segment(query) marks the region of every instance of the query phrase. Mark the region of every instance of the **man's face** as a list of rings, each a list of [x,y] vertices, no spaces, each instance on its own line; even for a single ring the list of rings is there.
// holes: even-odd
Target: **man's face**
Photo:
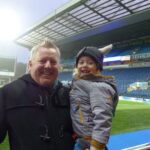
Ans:
[[[31,75],[31,76],[39,85],[44,86],[49,86],[53,84],[56,79],[57,79],[60,65],[59,62],[59,58],[58,54],[54,48],[47,48],[41,47],[35,55],[32,60],[29,61],[29,72]]]

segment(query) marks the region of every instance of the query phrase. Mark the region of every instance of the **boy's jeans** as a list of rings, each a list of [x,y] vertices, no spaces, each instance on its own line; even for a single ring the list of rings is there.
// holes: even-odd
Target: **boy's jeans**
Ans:
[[[78,138],[76,141],[75,145],[74,150],[85,150],[87,148],[91,149],[90,148],[90,143],[87,141],[81,138]]]
[[[77,138],[74,148],[74,150],[85,150],[86,148],[90,149],[90,143],[89,142],[84,140],[85,139],[80,138],[78,140]],[[106,146],[105,150],[108,150]]]

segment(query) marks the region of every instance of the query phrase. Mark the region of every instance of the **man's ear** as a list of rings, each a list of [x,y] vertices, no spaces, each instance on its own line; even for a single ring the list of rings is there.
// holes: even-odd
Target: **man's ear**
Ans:
[[[59,68],[58,69],[60,73],[63,69],[63,68],[62,64],[59,64]]]
[[[30,72],[30,69],[32,65],[32,61],[30,59],[27,64],[27,72],[31,73]]]

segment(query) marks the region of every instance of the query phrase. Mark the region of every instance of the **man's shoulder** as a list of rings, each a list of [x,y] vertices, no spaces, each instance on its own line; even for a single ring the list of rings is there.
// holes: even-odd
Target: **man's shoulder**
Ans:
[[[65,82],[58,80],[58,84],[56,85],[60,88],[58,89],[64,89],[66,91],[70,91],[71,87],[71,82]]]
[[[55,105],[59,106],[63,106],[67,107],[65,106],[69,107],[69,96],[70,88],[65,85],[62,85],[64,84],[60,81],[59,81],[56,88],[55,87],[54,93],[56,94],[54,94],[56,99],[57,99],[56,103],[58,103]]]
[[[7,84],[2,88],[5,90],[13,90],[17,89],[18,90],[24,87],[25,86],[25,82],[20,78],[17,79]]]
[[[60,81],[63,87],[66,88],[70,89],[71,87],[71,83],[72,85],[71,81]]]

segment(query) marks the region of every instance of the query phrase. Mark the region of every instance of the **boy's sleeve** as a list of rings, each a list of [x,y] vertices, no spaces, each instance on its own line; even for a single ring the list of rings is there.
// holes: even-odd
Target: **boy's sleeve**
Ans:
[[[115,93],[114,89],[109,85],[103,82],[101,86],[97,86],[95,82],[92,87],[91,85],[90,100],[92,112],[94,116],[93,122],[94,124],[92,135],[92,139],[91,144],[96,147],[98,147],[102,146],[102,147],[106,144],[107,144],[110,134],[112,122],[113,112],[113,97]]]
[[[6,121],[5,118],[6,120],[5,115],[5,111],[4,100],[3,91],[4,90],[0,89],[0,143],[2,143],[6,135],[7,128],[6,125]]]

